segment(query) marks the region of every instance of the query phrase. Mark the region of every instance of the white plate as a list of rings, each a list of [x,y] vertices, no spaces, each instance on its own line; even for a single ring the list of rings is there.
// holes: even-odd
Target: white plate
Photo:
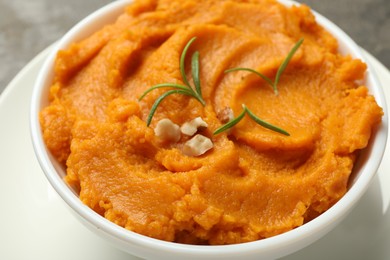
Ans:
[[[129,260],[137,258],[120,251],[92,233],[76,220],[68,207],[49,185],[35,157],[30,139],[28,119],[31,94],[36,75],[48,53],[47,49],[30,62],[15,78],[0,96],[0,234],[0,259],[72,259],[76,260],[81,259],[124,259]],[[379,260],[390,259],[390,173],[390,162],[386,161],[389,155],[389,144],[383,161],[368,191],[359,204],[346,219],[325,237],[305,249],[282,259],[287,260],[315,259],[320,260],[330,259]],[[375,69],[383,86],[388,101],[390,101],[390,89],[385,87],[390,85],[390,72],[372,56],[367,54]]]

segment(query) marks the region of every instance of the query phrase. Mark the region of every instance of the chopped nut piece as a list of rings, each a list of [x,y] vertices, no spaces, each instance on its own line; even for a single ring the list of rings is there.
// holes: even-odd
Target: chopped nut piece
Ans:
[[[185,143],[183,148],[183,152],[185,155],[192,156],[198,156],[203,154],[209,150],[213,148],[213,144],[211,140],[209,138],[199,134],[197,134],[192,138]]]
[[[234,119],[234,115],[233,110],[229,107],[225,107],[224,109],[218,112],[217,116],[221,123],[226,123]]]
[[[160,120],[157,124],[154,130],[155,133],[157,137],[164,141],[168,141],[175,142],[179,141],[181,137],[180,128],[177,124],[175,124],[170,120],[165,118],[165,119]]]
[[[181,126],[181,132],[186,135],[191,136],[195,134],[200,127],[208,127],[208,125],[201,117],[197,117],[197,118],[185,123]]]

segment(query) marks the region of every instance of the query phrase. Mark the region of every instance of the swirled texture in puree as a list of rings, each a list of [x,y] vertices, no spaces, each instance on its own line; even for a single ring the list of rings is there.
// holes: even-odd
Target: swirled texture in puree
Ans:
[[[206,244],[226,244],[246,242],[270,237],[300,226],[328,209],[345,194],[357,151],[367,146],[373,127],[381,122],[382,111],[365,87],[359,84],[364,76],[366,65],[360,61],[337,53],[337,41],[317,23],[307,6],[287,8],[271,0],[223,1],[144,0],[134,2],[116,22],[103,28],[86,39],[58,53],[55,66],[56,75],[50,93],[50,105],[43,109],[40,116],[45,141],[53,155],[67,166],[66,181],[80,191],[80,199],[91,208],[108,219],[128,229],[154,238],[185,243]],[[179,67],[179,58],[186,43],[196,35],[196,40],[189,50],[188,57],[197,49],[200,54],[200,77],[205,107],[193,98],[181,95],[171,95],[160,104],[149,129],[145,122],[152,104],[166,89],[154,90],[139,103],[138,97],[153,85],[167,82],[182,83]],[[160,119],[167,118],[180,125],[198,116],[202,117],[210,126],[202,133],[212,139],[215,147],[200,157],[189,157],[182,154],[181,147],[188,138],[183,137],[177,144],[162,143],[155,135],[153,128]],[[218,112],[229,106],[237,116],[243,103],[261,118],[288,131],[292,136],[285,136],[261,127],[246,117],[228,133],[213,136],[212,132],[222,124],[217,117]],[[302,36],[305,40],[281,77],[278,96],[261,78],[247,72],[237,72],[224,74],[224,70],[238,66],[251,68],[273,78],[280,64],[292,47]],[[190,79],[190,61],[186,60],[187,74]]]

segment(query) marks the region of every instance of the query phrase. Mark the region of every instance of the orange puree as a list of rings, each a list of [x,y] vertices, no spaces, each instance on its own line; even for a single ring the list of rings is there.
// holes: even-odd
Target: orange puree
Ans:
[[[367,145],[373,128],[381,122],[382,110],[361,83],[367,66],[360,61],[338,53],[337,41],[316,22],[309,8],[303,5],[288,8],[272,0],[242,0],[238,1],[198,0],[138,0],[129,6],[113,25],[108,25],[86,39],[59,52],[55,64],[56,75],[50,93],[50,105],[43,109],[40,116],[45,141],[52,154],[67,167],[66,181],[78,190],[83,203],[113,222],[135,232],[163,240],[199,244],[231,244],[263,239],[291,230],[314,218],[328,209],[346,193],[349,179],[357,153]],[[142,101],[137,101],[144,91],[156,84],[169,82],[183,84],[179,66],[179,59],[184,47],[192,37],[198,37],[189,49],[186,61],[186,72],[191,83],[190,57],[195,50],[200,52],[200,77],[202,92],[206,105],[202,106],[196,99],[182,95],[171,95],[160,104],[150,126],[146,127],[146,120],[153,102],[168,89],[158,89],[149,93]],[[212,140],[214,147],[201,156],[194,157],[183,155],[181,148],[188,137],[182,136],[178,143],[163,142],[157,138],[153,130],[159,120],[167,118],[179,125],[200,116],[209,125],[201,133]],[[231,130],[217,135],[212,133],[223,124],[216,115],[226,107],[231,108],[236,116],[242,111],[241,104],[246,104],[257,116],[289,132],[289,137],[259,126],[247,116]],[[305,39],[280,78],[277,96],[265,81],[254,74],[243,71],[224,73],[226,69],[237,67],[251,68],[273,79],[279,66],[299,38]]]

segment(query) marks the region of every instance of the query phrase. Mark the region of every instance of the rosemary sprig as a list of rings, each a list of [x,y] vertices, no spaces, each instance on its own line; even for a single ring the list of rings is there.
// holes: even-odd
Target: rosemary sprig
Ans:
[[[273,81],[268,77],[261,73],[249,68],[243,68],[239,67],[226,70],[225,69],[225,73],[229,73],[235,71],[248,71],[257,75],[264,79],[269,85],[273,88],[275,95],[278,95],[278,91],[277,86],[279,82],[281,76],[293,56],[303,42],[304,38],[301,38],[293,47],[288,54],[282,63],[279,67],[275,77],[275,80]]]
[[[188,50],[193,42],[197,39],[194,36],[186,45],[183,50],[180,59],[180,70],[184,85],[175,83],[164,83],[158,84],[153,86],[147,90],[138,98],[140,102],[147,94],[156,89],[163,88],[172,88],[172,89],[164,93],[157,98],[152,106],[147,119],[147,126],[149,126],[155,113],[157,108],[162,101],[167,97],[173,94],[179,94],[188,96],[193,97],[197,100],[205,107],[205,102],[202,96],[199,75],[199,52],[195,51],[192,56],[191,63],[191,69],[194,87],[191,86],[187,78],[185,71],[185,60]]]
[[[231,128],[237,124],[244,118],[245,114],[248,114],[249,117],[258,124],[268,129],[282,134],[287,136],[291,135],[286,131],[261,119],[254,114],[245,104],[242,104],[243,110],[239,115],[228,122],[217,129],[215,130],[213,134],[216,135],[225,131]]]

